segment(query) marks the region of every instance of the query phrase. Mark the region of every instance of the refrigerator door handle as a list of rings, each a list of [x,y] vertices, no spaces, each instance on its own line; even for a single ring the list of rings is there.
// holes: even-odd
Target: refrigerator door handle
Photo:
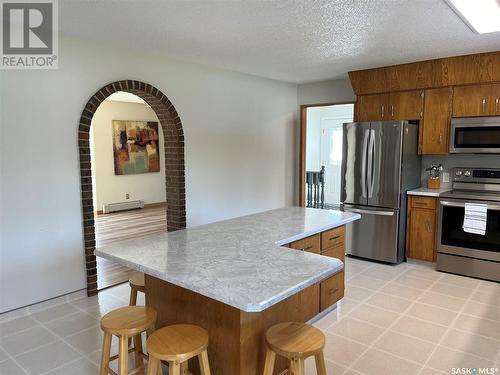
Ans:
[[[368,197],[371,198],[373,194],[374,184],[374,170],[373,165],[375,149],[375,130],[372,129],[369,131],[370,133],[368,151],[368,182],[369,186]]]
[[[394,216],[394,211],[385,211],[369,210],[361,209],[346,207],[344,205],[344,210],[350,212],[358,213],[363,214],[368,214],[384,216]]]
[[[365,132],[363,136],[362,157],[362,166],[361,175],[362,193],[362,197],[367,199],[366,171],[367,161],[366,159],[368,145],[368,141],[370,130],[365,130]]]

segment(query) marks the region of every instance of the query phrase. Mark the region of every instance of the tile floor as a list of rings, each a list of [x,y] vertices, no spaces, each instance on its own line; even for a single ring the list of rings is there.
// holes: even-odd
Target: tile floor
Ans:
[[[452,374],[452,368],[500,368],[500,284],[440,273],[423,264],[405,263],[398,266],[389,266],[349,258],[346,262],[346,295],[337,308],[314,323],[325,332],[327,340],[325,351],[328,374],[405,375]],[[9,313],[0,315],[0,375],[64,375],[97,375],[102,337],[99,326],[99,318],[110,310],[128,304],[129,286],[125,284],[104,291],[90,299],[80,292]],[[307,360],[307,374],[315,374],[314,360]]]

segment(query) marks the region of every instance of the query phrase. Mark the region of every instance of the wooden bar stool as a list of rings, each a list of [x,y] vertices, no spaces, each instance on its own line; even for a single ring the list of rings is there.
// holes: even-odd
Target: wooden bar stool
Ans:
[[[137,303],[137,299],[138,293],[139,292],[145,293],[145,280],[144,273],[137,272],[132,275],[132,276],[129,280],[129,284],[131,289],[130,296],[129,305],[134,307]]]
[[[146,375],[156,375],[161,364],[161,360],[169,362],[169,375],[179,375],[188,371],[187,362],[190,358],[198,357],[201,375],[210,375],[209,364],[207,350],[209,339],[208,332],[204,329],[195,325],[183,324],[178,324],[165,327],[158,330],[148,337],[147,344],[147,348],[149,355],[148,371]]]
[[[143,351],[142,347],[141,334],[144,332],[152,333],[154,329],[157,317],[156,311],[150,307],[142,306],[128,306],[113,310],[105,315],[101,320],[101,328],[104,332],[103,347],[101,361],[100,371],[99,375],[106,375],[110,374],[117,375],[114,371],[109,368],[109,362],[118,359],[118,375],[130,375],[139,373],[145,369],[144,360],[147,356]],[[112,335],[118,336],[119,342],[119,351],[118,355],[110,357]],[[129,373],[128,370],[128,355],[131,351],[135,353],[135,364],[136,368]],[[128,339],[133,337],[134,347],[129,349]]]
[[[277,354],[290,360],[290,375],[304,375],[304,360],[311,356],[315,356],[317,375],[327,375],[323,352],[325,344],[325,336],[320,330],[308,324],[291,322],[276,324],[267,330],[265,337],[267,348],[266,356],[263,375],[272,375],[273,373],[276,355]]]

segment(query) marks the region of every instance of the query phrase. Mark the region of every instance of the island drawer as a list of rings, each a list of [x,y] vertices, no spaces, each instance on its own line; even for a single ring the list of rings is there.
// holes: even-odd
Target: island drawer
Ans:
[[[344,244],[337,246],[326,249],[321,250],[321,255],[336,258],[342,260],[344,263],[345,259],[345,248]]]
[[[411,196],[410,199],[410,207],[413,208],[436,209],[436,203],[437,199],[432,197],[416,196]]]
[[[320,252],[320,235],[318,234],[290,243],[290,248],[319,254]]]
[[[331,306],[341,299],[344,295],[344,272],[343,270],[330,277],[320,283],[320,311],[324,310]]]
[[[343,246],[345,242],[345,226],[342,226],[325,231],[321,233],[321,249],[326,249],[339,246]]]

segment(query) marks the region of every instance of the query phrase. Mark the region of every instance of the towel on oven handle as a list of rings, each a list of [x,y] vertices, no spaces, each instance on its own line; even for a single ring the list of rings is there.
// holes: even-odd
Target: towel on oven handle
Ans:
[[[465,203],[465,208],[464,221],[463,228],[464,232],[482,235],[485,235],[486,231],[487,219],[487,210],[488,206],[485,204]]]

